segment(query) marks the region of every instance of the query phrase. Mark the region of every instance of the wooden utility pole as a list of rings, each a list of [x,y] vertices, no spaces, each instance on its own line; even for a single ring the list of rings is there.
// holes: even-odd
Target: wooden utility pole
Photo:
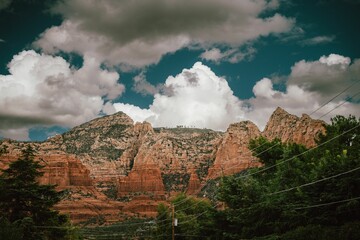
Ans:
[[[173,204],[171,205],[172,211],[172,240],[175,240],[175,208]]]

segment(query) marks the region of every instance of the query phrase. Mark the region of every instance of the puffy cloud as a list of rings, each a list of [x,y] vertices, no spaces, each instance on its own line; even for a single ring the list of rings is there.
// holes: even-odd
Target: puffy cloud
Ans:
[[[271,80],[267,78],[263,78],[254,85],[253,89],[254,97],[246,100],[248,106],[248,110],[246,113],[246,118],[252,121],[259,126],[260,130],[264,128],[269,118],[272,113],[278,106],[283,108],[289,112],[293,114],[300,115],[303,113],[309,113],[313,110],[318,106],[317,100],[317,94],[315,93],[308,92],[299,87],[295,85],[287,87],[286,91],[282,92],[274,89],[274,86]]]
[[[253,88],[254,97],[241,101],[235,96],[224,78],[220,78],[207,67],[200,63],[196,63],[191,69],[185,69],[177,76],[167,78],[164,87],[173,90],[167,94],[161,93],[155,94],[153,102],[148,109],[143,109],[127,104],[114,104],[115,109],[126,113],[139,121],[147,120],[157,127],[165,126],[172,127],[179,125],[203,127],[219,130],[225,130],[230,123],[246,119],[253,121],[260,129],[264,128],[271,114],[279,106],[291,113],[300,116],[304,113],[310,114],[318,109],[311,117],[318,118],[328,121],[337,114],[344,115],[352,114],[358,116],[360,115],[360,105],[357,99],[348,97],[356,94],[358,88],[349,89],[322,108],[320,107],[348,86],[355,85],[354,79],[360,71],[360,62],[356,59],[352,65],[349,58],[334,54],[321,57],[318,61],[308,62],[304,60],[295,63],[289,76],[284,91],[277,90],[272,80],[268,78],[263,78],[256,83]]]
[[[292,67],[290,76],[289,77],[288,85],[296,85],[306,90],[319,93],[324,100],[331,97],[357,80],[360,72],[360,60],[355,60],[352,65],[350,58],[335,54],[331,54],[328,56],[322,56],[318,61],[307,61],[303,60],[298,62]]]
[[[290,31],[294,25],[294,20],[285,17],[277,13],[267,18],[259,17],[263,12],[276,10],[279,5],[279,1],[253,0],[236,1],[230,0],[199,0],[195,1],[187,0],[183,1],[171,0],[134,1],[98,0],[65,0],[56,5],[52,11],[62,14],[66,20],[59,26],[49,28],[41,36],[35,44],[50,54],[57,51],[74,52],[95,56],[108,64],[139,67],[158,62],[163,55],[194,44],[208,49],[211,45],[219,43],[232,47],[237,47],[263,36],[282,33]]]
[[[356,59],[352,65],[350,58],[335,54],[331,54],[328,56],[323,56],[317,61],[312,61],[308,62],[304,60],[295,63],[289,76],[285,92],[275,90],[273,82],[267,78],[260,80],[253,88],[254,97],[245,101],[249,108],[245,116],[253,121],[263,128],[268,118],[278,105],[279,106],[294,114],[299,115],[303,113],[309,114],[318,109],[312,116],[314,119],[320,117],[326,121],[337,114],[344,115],[352,114],[356,116],[360,116],[360,106],[357,95],[358,93],[358,81],[357,77],[360,72],[360,61]],[[344,93],[338,96],[325,106],[319,109],[323,104],[330,100],[344,89],[348,89]],[[349,86],[355,86],[350,89]]]
[[[340,65],[341,68],[344,69],[349,65],[351,61],[349,57],[345,57],[337,54],[331,54],[327,57],[328,56],[322,56],[319,60],[320,63],[326,64],[329,66],[336,65]]]
[[[0,75],[0,122],[1,136],[5,137],[18,136],[13,132],[19,132],[24,133],[24,129],[28,129],[32,126],[40,124],[50,125],[55,124],[71,127],[89,120],[97,116],[104,106],[104,98],[112,99],[120,95],[124,89],[123,85],[118,83],[119,75],[115,72],[110,72],[100,68],[100,63],[93,58],[89,57],[85,57],[83,66],[79,69],[73,69],[62,57],[55,57],[43,54],[39,54],[32,50],[21,52],[13,57],[12,61],[8,65],[10,75]]]
[[[171,76],[167,78],[164,87],[173,90],[169,94],[161,93],[155,94],[154,100],[149,109],[141,109],[133,106],[121,104],[113,104],[117,111],[123,111],[133,117],[140,121],[146,120],[158,127],[164,126],[169,127],[174,127],[178,125],[193,126],[201,128],[209,128],[217,130],[225,130],[230,123],[239,121],[243,116],[243,112],[241,109],[241,101],[235,97],[226,80],[217,76],[206,66],[199,62],[190,69],[185,69],[175,77]]]

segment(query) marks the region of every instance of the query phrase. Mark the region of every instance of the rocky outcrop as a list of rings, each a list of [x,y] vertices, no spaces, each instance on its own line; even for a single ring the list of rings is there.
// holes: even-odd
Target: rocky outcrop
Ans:
[[[321,133],[325,133],[325,122],[320,120],[316,120],[312,119],[309,115],[303,114],[301,118],[290,114],[281,108],[278,107],[271,116],[268,122],[262,135],[270,140],[278,138],[283,142],[291,142],[304,145],[309,148],[316,145],[315,138]]]
[[[59,204],[55,205],[55,209],[65,214],[68,214],[74,223],[89,224],[101,224],[105,222],[117,221],[121,220],[121,216],[124,215],[123,210],[125,204],[121,202],[108,199],[105,195],[98,191],[95,187],[91,186],[68,186],[66,189],[67,194],[65,199],[63,199]]]
[[[126,186],[126,181],[131,181],[130,177],[140,178],[141,174],[149,174],[141,170],[151,166],[156,166],[155,168],[160,170],[161,180],[167,193],[186,191],[191,172],[197,171],[198,177],[204,180],[207,174],[208,167],[212,165],[214,158],[215,147],[218,143],[223,133],[221,133],[206,129],[194,129],[176,128],[172,129],[160,128],[146,134],[134,145],[136,149],[132,162],[131,169],[127,177],[121,177],[122,184]]]
[[[93,181],[90,177],[90,172],[81,162],[76,156],[67,154],[60,151],[48,152],[41,148],[41,143],[28,143],[32,146],[35,151],[35,161],[37,161],[44,167],[40,170],[43,172],[43,176],[40,177],[39,182],[42,184],[48,184],[57,185],[58,188],[65,188],[69,186],[93,186]],[[0,169],[7,168],[10,162],[17,160],[21,155],[21,151],[26,145],[26,143],[19,143],[11,141],[6,140],[1,143],[1,146],[6,146],[8,152],[0,156]]]
[[[120,177],[119,182],[118,193],[118,197],[129,196],[136,194],[146,194],[158,197],[160,196],[164,198],[165,194],[165,190],[164,185],[162,181],[160,168],[154,164],[145,164],[140,167],[135,168],[130,172],[128,176]]]
[[[44,167],[42,170],[45,174],[38,180],[42,184],[54,184],[61,188],[65,188],[69,186],[93,186],[93,182],[89,175],[90,171],[76,158],[74,156],[63,154],[55,154],[51,155],[38,155],[37,158],[43,163]]]
[[[124,168],[123,163],[119,159],[125,150],[132,146],[134,141],[136,141],[138,132],[134,132],[134,124],[131,118],[121,112],[115,114],[95,119],[89,122],[76,127],[65,133],[51,138],[43,144],[49,150],[61,150],[69,154],[75,154],[90,171],[90,173],[93,178],[113,181],[121,175],[127,173],[127,169]]]
[[[252,152],[250,151],[248,147],[250,139],[258,138],[261,134],[257,126],[253,123],[249,121],[244,121],[239,123],[231,124],[227,130],[217,150],[214,165],[210,168],[208,176],[209,179],[220,177],[223,175],[228,175],[239,172],[251,167],[259,166],[259,163],[256,158],[252,156]]]
[[[192,172],[190,176],[190,177],[186,194],[190,195],[194,195],[198,193],[201,188],[201,184],[200,180],[198,176],[195,172]]]
[[[28,144],[32,145],[36,152],[37,158],[44,166],[44,175],[39,181],[45,184],[57,184],[59,190],[65,190],[69,193],[66,198],[55,207],[62,212],[69,213],[73,222],[95,222],[120,220],[125,215],[155,216],[157,203],[167,200],[171,196],[179,192],[196,195],[208,180],[240,172],[250,167],[256,167],[261,165],[248,148],[249,141],[260,136],[264,136],[270,139],[280,138],[282,142],[293,142],[303,144],[308,147],[316,145],[315,138],[319,133],[324,133],[324,122],[312,119],[307,115],[299,117],[290,114],[279,107],[272,115],[264,131],[260,132],[256,125],[248,121],[231,124],[225,133],[207,129],[185,128],[153,128],[148,122],[135,123],[126,115],[120,112],[113,115],[98,118],[74,128],[64,134],[55,136],[42,143],[28,143],[6,140],[0,141],[0,147],[5,146],[9,152],[0,156],[0,169],[6,168],[10,162],[15,160],[21,155],[21,150]]]

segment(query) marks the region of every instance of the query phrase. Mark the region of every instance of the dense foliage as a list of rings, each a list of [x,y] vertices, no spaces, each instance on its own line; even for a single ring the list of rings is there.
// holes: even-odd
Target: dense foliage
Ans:
[[[252,169],[239,177],[233,176],[224,178],[220,190],[219,198],[226,203],[228,207],[223,213],[226,229],[223,233],[224,238],[229,239],[253,238],[274,239],[360,239],[360,134],[360,125],[359,120],[352,116],[346,118],[338,115],[326,129],[326,135],[319,136],[317,148],[309,149],[296,144],[281,144],[279,140],[269,141],[263,138],[251,141],[250,146],[263,164],[262,168]]]
[[[205,239],[331,239],[360,239],[360,122],[353,116],[348,117],[336,116],[326,128],[326,134],[319,136],[316,147],[308,149],[301,145],[289,143],[285,144],[278,139],[271,141],[261,137],[250,142],[250,148],[263,164],[260,168],[249,169],[239,174],[222,178],[217,197],[227,206],[222,210],[208,205],[200,207],[198,200],[182,195],[173,201],[177,209],[175,216],[180,218],[180,227],[175,228],[177,232],[176,239]],[[171,216],[169,207],[160,205],[157,223],[158,236],[171,235]],[[181,226],[182,221],[188,224]]]
[[[216,233],[214,226],[215,226],[215,218],[214,220],[215,210],[208,200],[186,196],[185,194],[180,194],[171,201],[171,205],[174,206],[174,216],[177,220],[177,226],[174,227],[175,231],[176,240],[187,239],[207,239],[211,239],[212,235]],[[154,235],[154,239],[170,239],[172,232],[172,210],[170,205],[170,207],[160,204],[158,208],[158,216],[156,220],[157,224]]]
[[[43,174],[40,170],[43,168],[38,162],[34,160],[34,150],[29,146],[23,150],[22,155],[19,159],[11,163],[7,169],[3,170],[0,176],[0,239],[67,239],[69,236],[69,222],[67,216],[62,215],[51,208],[61,200],[62,193],[55,190],[55,186],[51,185],[40,185],[37,180]]]

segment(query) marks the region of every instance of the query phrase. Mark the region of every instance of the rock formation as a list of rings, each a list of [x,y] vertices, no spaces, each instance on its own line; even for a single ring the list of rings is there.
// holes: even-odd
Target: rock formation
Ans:
[[[227,130],[216,153],[216,156],[214,164],[209,171],[208,178],[215,178],[230,174],[237,173],[245,169],[252,167],[259,166],[259,162],[253,157],[251,152],[248,147],[250,139],[258,138],[261,134],[257,126],[249,121],[244,121],[239,123],[231,124]]]
[[[201,184],[200,180],[198,176],[195,172],[192,172],[190,176],[190,177],[186,194],[191,195],[196,195],[199,191],[201,188]]]
[[[134,193],[138,193],[151,195],[156,197],[157,199],[165,197],[165,190],[163,182],[161,176],[161,172],[159,166],[155,164],[145,164],[140,167],[135,168],[130,172],[128,176],[120,177],[119,182],[118,193],[118,197],[121,197],[131,195]]]
[[[16,160],[20,155],[21,151],[27,144],[31,144],[36,151],[37,158],[44,166],[44,175],[39,181],[45,184],[57,184],[59,189],[68,191],[68,197],[55,207],[61,211],[69,214],[74,222],[96,222],[120,220],[127,215],[155,216],[157,204],[180,192],[185,192],[189,194],[197,194],[206,181],[222,176],[240,172],[250,167],[261,166],[248,148],[249,140],[260,136],[264,136],[270,139],[279,138],[284,142],[293,142],[303,144],[309,148],[316,144],[315,139],[318,134],[324,132],[324,122],[312,119],[307,115],[299,117],[290,114],[279,107],[272,115],[264,131],[260,132],[256,125],[249,121],[231,124],[225,133],[207,129],[185,128],[154,128],[148,123],[134,123],[128,116],[121,112],[108,116],[98,118],[74,128],[64,134],[55,136],[41,143],[29,143],[6,140],[0,141],[0,147],[6,146],[9,152],[0,156],[0,168],[5,169],[10,162]]]
[[[311,119],[309,115],[303,114],[301,118],[294,115],[289,114],[284,110],[278,107],[271,116],[267,124],[263,133],[263,136],[271,140],[275,138],[279,138],[283,142],[292,142],[302,144],[308,148],[312,147],[316,145],[315,138],[321,133],[325,133],[325,121]]]

